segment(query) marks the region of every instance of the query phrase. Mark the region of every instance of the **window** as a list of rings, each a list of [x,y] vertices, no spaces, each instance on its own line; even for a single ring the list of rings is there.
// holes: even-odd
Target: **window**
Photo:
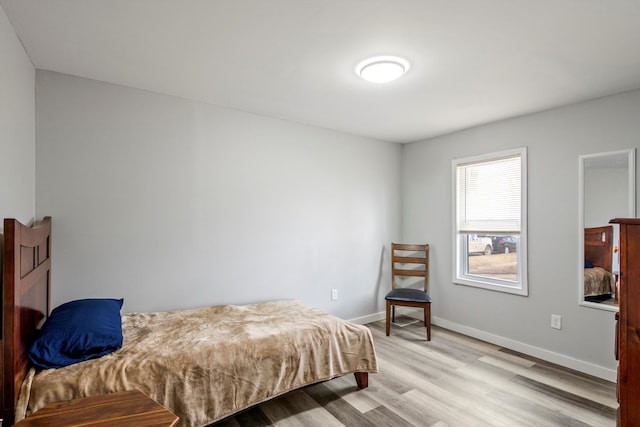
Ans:
[[[526,147],[507,151],[453,161],[454,189],[454,208],[455,215],[454,230],[453,283],[528,296],[526,261]]]

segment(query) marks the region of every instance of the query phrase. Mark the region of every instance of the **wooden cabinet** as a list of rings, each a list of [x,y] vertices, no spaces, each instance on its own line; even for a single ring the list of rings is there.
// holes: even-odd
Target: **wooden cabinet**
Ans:
[[[619,403],[618,426],[640,426],[640,218],[625,219],[618,218],[609,221],[620,226],[620,273],[619,312],[616,317],[616,347],[614,351],[619,363],[618,367],[617,394]]]

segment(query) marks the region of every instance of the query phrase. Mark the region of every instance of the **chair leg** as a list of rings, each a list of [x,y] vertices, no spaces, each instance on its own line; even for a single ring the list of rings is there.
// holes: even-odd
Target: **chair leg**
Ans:
[[[427,341],[431,341],[431,315],[430,304],[426,304],[424,309],[424,313],[425,323],[427,335]]]
[[[392,322],[395,323],[395,305],[392,305]]]
[[[388,299],[386,302],[386,336],[389,336],[390,332],[390,317],[391,303]]]

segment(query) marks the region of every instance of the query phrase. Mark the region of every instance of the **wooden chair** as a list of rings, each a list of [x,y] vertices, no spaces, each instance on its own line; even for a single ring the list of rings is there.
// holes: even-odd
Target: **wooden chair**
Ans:
[[[392,243],[391,250],[392,274],[392,290],[385,296],[386,304],[386,335],[389,336],[390,332],[390,325],[391,321],[395,322],[395,306],[419,307],[424,309],[424,319],[428,341],[431,341],[431,304],[432,300],[428,293],[428,264],[429,244],[406,244]],[[417,289],[413,287],[399,287],[398,284],[400,282],[399,278],[423,278],[418,281],[423,282],[423,289]],[[414,252],[409,254],[406,252]]]

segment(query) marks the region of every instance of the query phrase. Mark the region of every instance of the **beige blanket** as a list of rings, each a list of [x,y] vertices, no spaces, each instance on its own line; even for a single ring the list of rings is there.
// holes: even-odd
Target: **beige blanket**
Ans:
[[[610,272],[600,267],[584,268],[584,295],[587,296],[609,294],[615,293],[615,276]]]
[[[219,306],[171,312],[123,315],[124,344],[121,350],[106,356],[59,369],[45,370],[30,377],[30,385],[24,386],[16,414],[31,414],[48,403],[125,390],[140,389],[180,417],[179,426],[203,426],[294,389],[352,372],[377,372],[377,362],[371,334],[368,328],[347,322],[296,301],[279,301],[246,306]]]

